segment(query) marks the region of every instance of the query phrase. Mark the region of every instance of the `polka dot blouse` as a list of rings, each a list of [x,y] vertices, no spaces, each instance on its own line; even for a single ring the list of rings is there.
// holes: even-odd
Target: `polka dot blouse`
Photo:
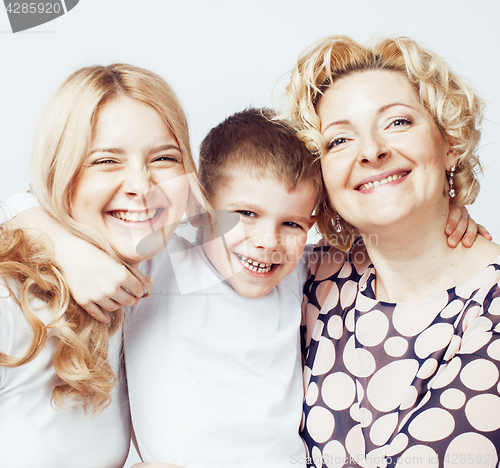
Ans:
[[[308,450],[308,466],[317,467],[497,467],[500,444],[500,386],[499,381],[500,359],[500,257],[481,272],[458,286],[425,299],[402,303],[377,302],[374,292],[374,272],[366,257],[356,262],[352,251],[344,262],[331,258],[342,254],[335,250],[323,248],[324,256],[317,269],[312,266],[312,275],[305,287],[306,301],[304,307],[303,336],[305,398],[301,433]],[[359,247],[358,256],[364,252]]]

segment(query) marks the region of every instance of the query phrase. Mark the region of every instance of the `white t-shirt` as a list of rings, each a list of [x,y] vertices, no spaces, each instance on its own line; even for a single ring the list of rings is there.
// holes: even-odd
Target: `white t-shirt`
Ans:
[[[299,435],[303,394],[299,337],[303,283],[307,277],[307,261],[301,262],[295,271],[263,298],[250,299],[240,296],[219,276],[200,247],[194,247],[184,239],[174,235],[160,254],[153,260],[140,265],[153,280],[153,293],[136,307],[128,317],[124,326],[125,354],[132,418],[140,452],[146,462],[163,461],[191,468],[286,468],[298,465],[296,460],[305,458],[304,445]],[[190,283],[191,293],[181,296],[179,287],[185,282]]]
[[[50,402],[53,389],[59,381],[53,366],[53,358],[57,342],[49,338],[47,343],[38,356],[28,363],[14,368],[0,367],[0,467],[19,468],[121,468],[127,457],[130,438],[130,419],[124,374],[121,364],[121,330],[111,337],[109,346],[110,364],[118,379],[112,393],[112,403],[95,419],[85,412],[81,406],[58,409],[51,406]],[[16,357],[23,356],[33,338],[31,328],[20,308],[0,279],[0,352]],[[52,313],[42,300],[33,297],[31,304],[40,319],[46,324],[52,320]],[[17,283],[9,281],[11,287],[17,295]]]

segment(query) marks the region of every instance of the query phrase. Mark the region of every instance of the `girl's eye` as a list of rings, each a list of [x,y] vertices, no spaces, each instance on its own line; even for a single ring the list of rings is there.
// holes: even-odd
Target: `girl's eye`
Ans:
[[[338,136],[329,141],[327,145],[327,149],[330,150],[343,144],[347,142],[348,140],[346,137],[342,136]]]
[[[93,165],[108,164],[112,164],[118,162],[112,159],[100,159],[95,161],[91,164]]]
[[[409,125],[412,123],[410,119],[403,117],[398,117],[396,118],[391,120],[389,127],[396,127],[400,126]]]
[[[246,217],[256,217],[256,214],[254,212],[246,210],[239,210],[235,212],[239,213],[241,216]]]
[[[174,162],[178,162],[178,159],[173,156],[167,155],[162,155],[157,157],[152,161],[164,162],[162,161]]]

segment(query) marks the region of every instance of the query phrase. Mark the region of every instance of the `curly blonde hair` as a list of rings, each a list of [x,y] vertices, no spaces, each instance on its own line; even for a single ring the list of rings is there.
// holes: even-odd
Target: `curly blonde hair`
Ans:
[[[291,75],[291,80],[287,88],[290,105],[289,118],[300,128],[299,137],[316,157],[321,157],[326,144],[320,132],[320,120],[316,112],[317,106],[325,90],[341,77],[366,70],[391,70],[405,75],[414,87],[424,107],[430,112],[440,130],[457,156],[456,170],[454,175],[455,203],[461,205],[474,203],[479,191],[478,175],[481,171],[481,165],[475,152],[481,135],[480,126],[482,118],[483,103],[470,86],[454,73],[450,69],[443,59],[406,37],[383,38],[372,46],[365,46],[346,36],[331,36],[320,40],[302,53]],[[323,187],[316,213],[318,228],[330,243],[344,250],[349,249],[357,233],[356,229],[342,219],[345,234],[339,235],[335,230],[333,221],[337,214],[331,205],[325,187]]]
[[[185,172],[196,174],[196,168],[190,150],[187,120],[175,93],[164,80],[152,72],[126,64],[82,68],[71,75],[56,92],[47,107],[36,137],[32,162],[32,187],[41,205],[48,214],[74,233],[107,252],[116,260],[121,262],[147,287],[146,278],[127,261],[116,253],[106,239],[92,229],[73,220],[70,215],[72,193],[83,170],[83,163],[90,149],[99,112],[104,103],[119,96],[124,96],[149,105],[161,116],[176,138],[182,153]],[[108,344],[110,336],[119,330],[123,319],[123,310],[111,315],[109,325],[97,322],[75,303],[61,274],[45,254],[42,246],[25,231],[17,229],[4,229],[0,235],[0,273],[32,328],[33,338],[25,355],[17,358],[0,354],[0,366],[9,367],[20,366],[34,359],[45,345],[49,335],[57,338],[58,342],[53,364],[61,383],[53,389],[52,403],[60,407],[65,403],[80,404],[94,416],[102,411],[111,401],[110,393],[117,379],[108,362]],[[29,303],[32,297],[40,297],[53,312],[53,321],[44,325]],[[21,286],[18,296],[10,288],[7,279],[13,279]]]

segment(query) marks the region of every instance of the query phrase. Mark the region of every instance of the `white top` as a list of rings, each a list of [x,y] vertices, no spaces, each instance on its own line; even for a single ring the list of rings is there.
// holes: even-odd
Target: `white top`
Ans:
[[[0,367],[0,466],[11,468],[113,468],[122,467],[127,457],[130,437],[130,419],[123,373],[120,365],[121,343],[121,333],[119,330],[110,340],[110,363],[120,382],[113,390],[111,403],[100,415],[93,419],[81,407],[54,409],[50,403],[52,391],[58,380],[53,367],[53,359],[56,342],[49,338],[45,347],[35,359],[24,365],[12,368]],[[31,328],[14,298],[10,297],[4,282],[0,279],[0,352],[16,357],[23,356],[32,338]],[[34,298],[31,302],[41,320],[45,323],[51,322],[51,312],[42,300]],[[11,288],[17,293],[17,284],[10,281]]]
[[[200,247],[195,248],[184,239],[173,235],[165,248],[155,259],[141,265],[153,282],[153,293],[136,307],[125,323],[125,355],[133,424],[141,454],[148,462],[163,461],[191,468],[219,468],[223,467],[254,468],[304,466],[305,449],[298,433],[303,395],[299,333],[301,315],[302,287],[308,272],[306,261],[300,263],[296,270],[263,298],[251,299],[242,297],[220,278]],[[178,282],[190,282],[192,293],[180,296]]]

